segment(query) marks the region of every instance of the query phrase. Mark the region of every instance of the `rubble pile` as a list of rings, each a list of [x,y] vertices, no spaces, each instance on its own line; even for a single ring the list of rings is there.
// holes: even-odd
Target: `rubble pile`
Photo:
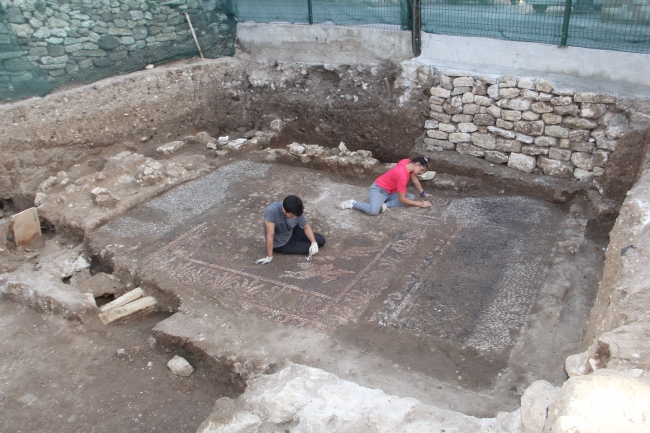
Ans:
[[[76,233],[83,233],[100,225],[135,205],[188,180],[196,178],[210,170],[210,165],[203,155],[178,155],[173,160],[169,159],[156,160],[137,153],[124,151],[107,159],[101,170],[91,174],[84,174],[80,163],[67,172],[61,171],[55,176],[51,176],[40,184],[35,199],[35,203],[41,216],[59,229],[65,228]]]
[[[302,144],[295,142],[286,146],[286,149],[266,149],[269,154],[269,159],[276,159],[282,162],[298,162],[317,169],[332,171],[336,173],[363,177],[372,174],[376,174],[380,162],[372,157],[372,152],[365,150],[349,151],[342,141],[338,148],[327,148],[313,144]]]

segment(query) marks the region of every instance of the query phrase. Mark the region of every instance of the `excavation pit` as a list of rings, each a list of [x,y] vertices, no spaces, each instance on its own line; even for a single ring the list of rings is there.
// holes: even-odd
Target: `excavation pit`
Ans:
[[[0,123],[6,144],[1,155],[11,162],[0,175],[4,215],[37,203],[42,219],[60,235],[86,243],[95,271],[112,272],[129,288],[140,287],[157,298],[160,309],[171,315],[156,325],[152,335],[168,350],[206,361],[228,380],[241,386],[245,379],[276,372],[288,362],[318,367],[357,384],[472,415],[487,417],[519,408],[522,392],[537,379],[559,386],[567,379],[564,363],[567,356],[586,351],[599,329],[608,294],[598,296],[601,306],[590,313],[599,284],[612,285],[601,277],[608,232],[642,166],[647,138],[633,127],[613,143],[606,132],[640,115],[630,101],[606,102],[606,112],[594,132],[610,149],[596,148],[593,141],[579,142],[580,150],[561,148],[562,140],[552,141],[566,154],[599,152],[602,178],[581,181],[546,175],[539,166],[530,173],[487,160],[466,143],[452,151],[438,148],[444,131],[431,119],[439,113],[429,106],[431,88],[441,91],[432,67],[422,83],[408,77],[413,65],[313,65],[252,62],[235,58],[158,68],[6,107]],[[327,155],[334,155],[341,140],[352,150],[369,151],[383,163],[427,153],[438,176],[423,186],[433,194],[431,210],[403,207],[372,217],[336,207],[344,199],[366,200],[369,185],[381,172],[289,154],[284,147],[293,142],[325,146]],[[269,266],[254,265],[263,256],[262,217],[265,206],[290,194],[302,196],[311,225],[328,242],[310,262],[303,256],[276,256]],[[474,128],[487,147],[492,127],[453,120],[455,128]],[[554,97],[564,98],[609,97],[558,90]],[[242,148],[210,142],[228,134],[230,140],[245,139]],[[497,84],[501,78],[475,76],[477,85]],[[182,141],[182,150],[168,154],[157,149]],[[628,241],[620,247],[630,254],[638,254]],[[494,144],[510,133],[500,129]],[[607,254],[617,260],[619,244]],[[528,153],[544,150],[528,143]]]
[[[337,209],[340,202],[348,197],[364,201],[369,181],[342,178],[332,173],[263,161],[263,154],[235,160],[198,179],[185,183],[139,206],[89,234],[86,239],[92,250],[121,271],[171,296],[176,314],[158,325],[153,334],[172,345],[188,346],[229,363],[240,364],[243,375],[268,372],[287,361],[320,367],[361,384],[421,399],[470,414],[487,416],[494,411],[515,406],[528,376],[560,383],[565,379],[562,367],[565,357],[579,349],[583,328],[600,275],[604,243],[583,237],[587,221],[568,214],[565,208],[538,199],[503,194],[466,196],[434,191],[431,209],[401,207],[372,218],[357,211]],[[255,265],[255,260],[263,256],[262,214],[268,203],[282,200],[289,193],[302,197],[310,225],[328,241],[310,262],[304,256],[276,255],[271,265]]]

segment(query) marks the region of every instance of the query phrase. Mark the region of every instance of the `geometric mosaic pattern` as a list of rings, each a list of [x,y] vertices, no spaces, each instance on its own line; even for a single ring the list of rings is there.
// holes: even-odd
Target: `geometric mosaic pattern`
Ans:
[[[299,262],[298,270],[285,268],[275,261],[273,266],[238,267],[199,246],[206,241],[208,225],[204,222],[181,235],[149,258],[148,266],[166,273],[179,284],[195,287],[204,294],[227,306],[259,313],[271,319],[295,326],[308,324],[320,328],[331,328],[356,321],[371,300],[385,290],[385,285],[400,264],[403,257],[413,254],[426,235],[425,229],[419,228],[402,234],[387,245],[363,247],[351,247],[336,257],[319,254],[310,261]]]
[[[424,260],[414,266],[402,289],[389,295],[382,310],[375,313],[374,318],[385,325],[389,324],[414,331],[440,337],[479,349],[500,351],[512,344],[511,334],[520,330],[525,323],[538,293],[545,268],[543,259],[550,251],[557,236],[557,230],[561,225],[561,216],[554,207],[541,201],[520,197],[486,197],[454,200],[443,216],[455,219],[457,227],[449,232],[447,238],[439,239],[436,247],[430,251]]]

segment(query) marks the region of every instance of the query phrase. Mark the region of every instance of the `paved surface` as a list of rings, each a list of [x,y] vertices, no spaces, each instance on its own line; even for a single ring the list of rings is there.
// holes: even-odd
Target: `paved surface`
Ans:
[[[376,360],[404,368],[404,382],[426,382],[420,391],[430,394],[430,387],[471,390],[472,396],[459,397],[474,408],[464,411],[477,413],[507,365],[517,339],[523,335],[539,290],[549,276],[547,258],[563,235],[564,215],[559,209],[543,201],[521,197],[471,197],[433,196],[431,209],[397,208],[373,218],[354,210],[339,210],[336,205],[346,198],[365,199],[370,180],[345,180],[313,170],[242,160],[223,167],[206,176],[176,188],[109,223],[89,237],[91,247],[105,257],[113,256],[117,267],[176,297],[180,312],[158,327],[165,333],[180,335],[218,356],[239,356],[267,364],[288,359],[358,376],[354,380],[386,389],[391,381],[378,383],[368,375],[394,375]],[[267,204],[292,193],[304,198],[306,215],[315,231],[325,235],[328,242],[310,262],[303,256],[275,255],[271,265],[254,265],[255,259],[265,256],[262,231],[262,213]],[[560,371],[565,351],[578,350],[580,330],[566,338],[575,340],[551,357]],[[504,401],[516,404],[517,395],[504,395],[491,409],[504,407]],[[549,379],[541,366],[531,371],[531,379]],[[351,367],[347,353],[354,353],[358,366]],[[329,345],[341,344],[346,348],[334,352]],[[409,391],[388,389],[402,395]]]

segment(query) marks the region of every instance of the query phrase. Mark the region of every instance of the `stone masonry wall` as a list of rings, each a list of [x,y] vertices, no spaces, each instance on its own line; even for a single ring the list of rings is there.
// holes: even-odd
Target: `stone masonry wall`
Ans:
[[[234,54],[235,19],[225,11],[218,0],[172,0],[163,2],[140,0],[71,0],[67,2],[47,0],[0,0],[0,4],[5,12],[5,23],[0,26],[0,89],[12,86],[26,85],[35,78],[34,68],[56,87],[72,79],[87,82],[141,68],[147,64],[197,52],[184,12],[188,13],[204,53],[208,58]]]
[[[438,85],[431,88],[429,119],[425,123],[426,137],[424,141],[426,150],[435,151],[451,150],[485,159],[493,164],[503,164],[521,171],[563,178],[575,178],[581,181],[590,181],[604,174],[604,167],[628,126],[628,119],[625,113],[616,107],[617,97],[599,93],[577,93],[571,90],[556,89],[545,79],[504,76],[497,78],[447,74],[440,76]]]

